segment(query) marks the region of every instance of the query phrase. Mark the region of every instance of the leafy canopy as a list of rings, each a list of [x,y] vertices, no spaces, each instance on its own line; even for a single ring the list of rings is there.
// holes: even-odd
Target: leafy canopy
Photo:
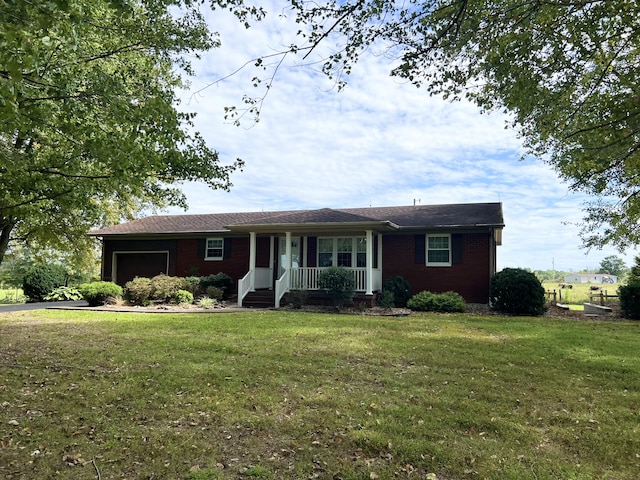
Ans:
[[[551,2],[528,0],[331,0],[321,1],[291,0],[291,7],[299,24],[301,41],[282,54],[297,53],[308,57],[312,52],[339,45],[327,56],[323,71],[342,86],[362,54],[369,50],[391,59],[391,73],[444,98],[472,100],[484,111],[501,110],[511,113],[529,153],[547,162],[576,190],[592,195],[593,200],[587,204],[581,233],[585,247],[599,247],[608,242],[622,249],[640,242],[640,201],[638,189],[640,181],[640,98],[637,79],[640,62],[640,9],[637,0],[567,0]]]
[[[626,265],[623,259],[614,255],[611,255],[606,257],[601,261],[598,273],[614,275],[620,277],[628,270]]]
[[[218,156],[192,128],[193,115],[179,111],[176,90],[184,86],[182,75],[191,73],[188,57],[219,45],[216,37],[209,31],[197,3],[189,0],[53,0],[41,2],[13,0],[0,2],[0,263],[10,242],[23,242],[83,253],[92,247],[86,233],[91,228],[130,218],[143,209],[170,205],[185,206],[185,197],[178,188],[179,182],[200,180],[214,188],[229,189],[231,173],[243,164],[239,161],[224,166],[219,161]]]

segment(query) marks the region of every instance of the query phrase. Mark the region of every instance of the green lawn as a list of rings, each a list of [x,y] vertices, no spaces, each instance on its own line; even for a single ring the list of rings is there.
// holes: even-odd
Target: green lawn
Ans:
[[[8,289],[0,289],[0,304],[25,303],[26,299],[21,288],[15,289],[17,288],[12,288]]]
[[[556,300],[561,303],[568,304],[577,304],[581,305],[586,302],[589,302],[589,298],[590,294],[599,294],[599,291],[591,291],[589,287],[600,287],[603,293],[605,292],[609,295],[617,295],[617,291],[620,285],[618,284],[584,284],[576,283],[570,284],[572,288],[561,288],[561,283],[544,282],[543,286],[547,292],[556,290]],[[607,303],[617,303],[617,298],[615,299],[609,299]],[[595,299],[594,302],[598,303]]]
[[[215,314],[135,314],[53,311],[0,314],[0,478],[19,479],[297,479],[637,479],[640,462],[640,322],[587,321],[447,315],[413,315],[409,317],[378,317],[263,311]]]

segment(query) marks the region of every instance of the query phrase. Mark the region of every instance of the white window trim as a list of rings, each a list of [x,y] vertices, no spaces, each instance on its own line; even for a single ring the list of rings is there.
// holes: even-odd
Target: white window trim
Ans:
[[[206,238],[205,243],[205,256],[204,260],[207,261],[218,261],[223,260],[224,256],[224,238],[220,237],[209,237],[211,238]],[[218,258],[218,256],[214,257],[207,256],[207,253],[209,249],[208,246],[210,240],[218,240],[222,243],[221,250],[221,254]]]
[[[432,267],[452,267],[452,251],[451,234],[426,234],[425,251],[425,257],[426,265]],[[429,262],[429,238],[433,237],[438,237],[436,238],[446,237],[448,238],[448,242],[449,262]],[[441,249],[433,249],[436,250],[443,250]]]

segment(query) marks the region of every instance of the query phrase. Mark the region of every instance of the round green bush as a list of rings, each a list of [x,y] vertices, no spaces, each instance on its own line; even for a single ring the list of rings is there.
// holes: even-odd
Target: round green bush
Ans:
[[[333,301],[334,305],[337,309],[341,309],[347,301],[352,300],[355,295],[355,278],[352,271],[342,267],[329,267],[321,271],[318,277],[318,286],[322,289],[326,291]]]
[[[192,293],[186,290],[178,290],[175,295],[175,299],[176,303],[181,304],[189,304],[193,303],[194,299],[194,297]]]
[[[225,293],[224,289],[219,287],[213,286],[209,286],[206,290],[206,296],[217,301],[221,301],[224,297],[224,293]]]
[[[144,306],[149,304],[152,291],[151,279],[143,277],[137,277],[125,284],[124,292],[124,296],[127,301],[133,305],[139,305]]]
[[[435,293],[427,291],[422,291],[410,298],[407,303],[407,307],[415,311],[427,311],[443,313],[464,312],[466,309],[466,303],[463,297],[456,292],[451,291],[440,293]]]
[[[189,287],[184,278],[165,275],[164,273],[151,278],[151,289],[150,300],[163,303],[169,303],[174,300],[176,295],[179,290],[185,290]]]
[[[200,294],[201,290],[200,283],[201,277],[197,276],[188,276],[184,278],[184,280],[186,286],[185,290],[187,290],[195,296]]]
[[[112,282],[98,281],[100,282],[94,282],[83,284],[78,289],[83,297],[89,304],[91,306],[98,306],[103,305],[107,302],[109,298],[117,298],[122,296],[124,290],[120,286]]]
[[[225,296],[232,291],[233,287],[233,279],[228,275],[220,271],[219,273],[212,275],[201,277],[200,282],[200,289],[205,292],[207,292],[209,287],[214,287],[218,288],[222,290]]]
[[[387,279],[384,284],[383,292],[390,291],[393,295],[393,306],[400,307],[406,307],[408,301],[411,297],[411,285],[403,276],[395,276]]]
[[[523,269],[515,268],[505,268],[492,277],[490,284],[490,304],[493,309],[503,313],[518,315],[531,315],[535,316],[542,315],[546,310],[546,300],[544,288],[537,277],[533,273]]]
[[[68,276],[63,266],[55,265],[44,265],[34,267],[27,272],[23,279],[23,294],[32,302],[36,302],[43,301],[45,297],[54,291],[58,287],[65,285],[67,277]]]

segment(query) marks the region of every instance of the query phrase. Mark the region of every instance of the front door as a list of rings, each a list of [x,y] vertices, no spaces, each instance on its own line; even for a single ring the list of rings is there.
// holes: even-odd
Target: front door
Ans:
[[[286,249],[286,237],[279,237],[278,250],[278,256],[279,260],[278,265],[278,278],[280,278],[284,272],[287,266]],[[300,255],[301,251],[300,242],[300,237],[291,237],[291,250],[292,260],[291,262],[292,268],[297,268],[301,266],[301,259]]]

